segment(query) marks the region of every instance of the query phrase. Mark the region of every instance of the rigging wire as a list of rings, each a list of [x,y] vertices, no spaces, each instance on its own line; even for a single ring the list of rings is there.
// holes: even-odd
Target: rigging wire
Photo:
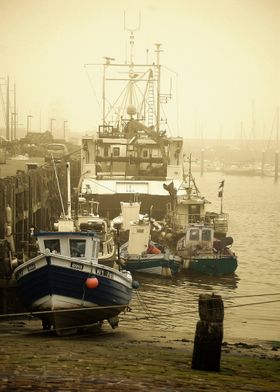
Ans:
[[[109,305],[111,306],[106,306],[82,308],[66,309],[61,310],[57,311],[46,311],[30,312],[5,314],[1,314],[0,318],[7,318],[25,316],[38,316],[44,314],[53,313],[51,314],[60,313],[65,313],[71,311],[71,312],[93,310],[106,309],[110,308],[111,309],[117,307],[118,309],[121,305]],[[147,316],[135,317],[134,319],[126,320],[129,321],[154,320],[159,321],[159,319],[182,314],[182,311],[170,314],[170,312],[156,315],[154,313],[147,305],[143,299],[138,291],[136,291],[138,300],[140,304],[146,315]],[[251,306],[280,302],[280,298],[276,300],[268,301],[254,302],[242,304],[224,306],[224,309],[229,309],[238,307]],[[77,325],[69,327],[58,328],[59,331],[63,330],[81,328],[88,328],[92,326],[96,326],[97,322],[92,324],[87,324]],[[177,326],[166,322],[161,320],[161,323],[168,327],[176,328]],[[186,313],[193,314],[198,312],[197,308],[196,310],[191,310]],[[46,332],[50,332],[50,330],[40,330],[39,333]],[[124,310],[130,310],[130,307],[125,306]],[[270,293],[269,295],[280,295],[277,293]],[[258,294],[257,296],[261,296],[264,294]],[[255,295],[251,295],[247,297],[252,297]],[[56,329],[52,329],[51,331],[56,331]],[[213,307],[212,310],[216,310]]]
[[[100,115],[102,115],[102,106],[100,101],[99,100],[96,92],[91,79],[88,72],[87,67],[85,64],[84,66],[86,73],[88,79],[93,93],[95,98],[98,105],[99,111],[100,111]]]

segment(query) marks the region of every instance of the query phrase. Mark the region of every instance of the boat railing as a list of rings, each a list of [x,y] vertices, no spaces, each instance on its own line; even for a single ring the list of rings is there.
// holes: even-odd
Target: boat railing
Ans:
[[[151,181],[166,181],[166,177],[162,176],[158,176],[138,175],[127,175],[123,172],[98,172],[97,175],[97,179],[99,180],[104,179],[102,180],[108,179],[112,180],[112,178],[119,179],[131,180],[136,181],[146,181],[144,182]]]
[[[187,214],[181,213],[183,214],[177,213],[176,212],[176,216],[174,218],[177,223],[182,225],[183,227],[187,224],[204,223],[204,216],[199,214]]]
[[[228,214],[220,214],[216,217],[214,217],[213,222],[214,230],[217,232],[224,233],[226,234],[228,230],[228,221],[229,217]]]

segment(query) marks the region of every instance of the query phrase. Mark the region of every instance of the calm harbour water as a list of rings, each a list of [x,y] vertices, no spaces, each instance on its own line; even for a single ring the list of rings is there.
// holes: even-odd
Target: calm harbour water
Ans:
[[[206,173],[202,176],[198,173],[193,173],[201,193],[212,203],[208,207],[209,211],[220,211],[220,200],[217,196],[220,181],[225,179],[224,196],[224,212],[229,213],[229,235],[234,238],[233,249],[238,257],[238,267],[234,277],[218,278],[198,276],[192,277],[182,273],[171,279],[140,275],[135,276],[141,285],[132,302],[132,312],[125,315],[122,320],[122,324],[133,323],[135,328],[151,330],[156,329],[163,329],[185,332],[188,339],[193,337],[198,316],[198,298],[200,293],[210,293],[214,292],[222,296],[225,308],[224,331],[224,340],[235,340],[242,341],[250,339],[273,340],[280,340],[280,181],[276,184],[273,178],[269,177],[226,176],[221,173]],[[270,303],[256,304],[256,303],[274,301]]]

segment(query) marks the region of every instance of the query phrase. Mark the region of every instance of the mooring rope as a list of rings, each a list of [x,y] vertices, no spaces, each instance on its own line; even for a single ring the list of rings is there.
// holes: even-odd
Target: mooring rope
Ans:
[[[66,309],[41,311],[30,312],[14,313],[0,314],[0,318],[4,318],[21,317],[26,316],[37,317],[40,315],[53,313],[53,314],[57,313],[85,311],[105,309],[111,309],[115,308],[124,307],[123,311],[124,313],[131,310],[128,305],[110,305],[106,306],[100,306],[86,307]],[[155,320],[156,321],[167,317],[171,318],[174,316],[183,314],[181,310],[177,312],[171,313],[163,313],[155,314],[153,309],[152,311],[141,295],[141,294],[137,289],[136,293],[137,299],[141,308],[147,316],[142,316],[128,319],[127,321]],[[228,309],[248,306],[252,306],[275,303],[280,302],[280,299],[266,301],[254,302],[241,304],[231,305],[224,306],[224,309]],[[82,328],[89,328],[98,324],[96,321],[95,323],[89,324],[76,325],[69,327],[56,328],[51,329],[43,330],[38,331],[37,333],[75,329]],[[244,296],[240,296],[237,298],[243,298],[260,297],[280,295],[280,293],[268,293],[266,294],[259,294]],[[161,323],[167,327],[173,329],[177,327],[176,325],[167,323],[166,321],[161,320]],[[198,308],[193,310],[189,310],[186,314],[193,314],[198,313]],[[219,308],[214,308],[211,310],[215,310]],[[211,300],[211,297],[206,300]],[[34,331],[30,332],[34,334]],[[213,296],[213,301],[215,298]]]
[[[137,298],[141,307],[144,312],[145,313],[146,313],[149,318],[147,319],[158,319],[160,316],[154,314],[145,302],[141,297],[140,292],[138,289],[136,293],[137,294]],[[168,327],[176,328],[175,327],[177,326],[170,324],[169,324],[165,322],[161,321],[164,324]],[[138,320],[138,318],[135,319]],[[150,314],[151,316],[148,315]],[[164,316],[166,316],[165,314]]]

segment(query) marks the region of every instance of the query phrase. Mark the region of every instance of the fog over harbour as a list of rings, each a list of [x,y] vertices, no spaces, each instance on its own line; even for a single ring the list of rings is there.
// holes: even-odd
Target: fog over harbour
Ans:
[[[172,90],[169,83],[163,87],[166,93],[173,92],[173,111],[169,117],[171,134],[190,138],[235,138],[240,135],[241,123],[243,134],[263,139],[268,138],[279,101],[280,87],[280,57],[279,46],[280,30],[279,26],[280,4],[278,0],[238,0],[168,1],[144,0],[140,2],[106,0],[102,2],[86,0],[79,2],[75,0],[45,1],[41,0],[11,1],[1,0],[0,28],[1,88],[2,98],[5,97],[5,81],[8,74],[10,78],[10,90],[16,83],[19,128],[25,129],[27,116],[33,116],[30,125],[32,131],[44,131],[50,128],[50,118],[56,119],[53,125],[55,134],[61,136],[63,121],[68,120],[67,127],[69,131],[84,133],[94,130],[100,121],[101,116],[96,93],[100,87],[95,82],[95,73],[91,69],[88,75],[83,65],[89,63],[104,63],[103,56],[109,56],[123,62],[127,54],[129,43],[129,32],[124,30],[124,11],[127,29],[137,29],[141,15],[140,29],[135,31],[134,62],[140,62],[147,57],[153,62],[154,43],[162,43],[161,62],[172,73]],[[5,128],[3,104],[0,111],[0,128]]]

